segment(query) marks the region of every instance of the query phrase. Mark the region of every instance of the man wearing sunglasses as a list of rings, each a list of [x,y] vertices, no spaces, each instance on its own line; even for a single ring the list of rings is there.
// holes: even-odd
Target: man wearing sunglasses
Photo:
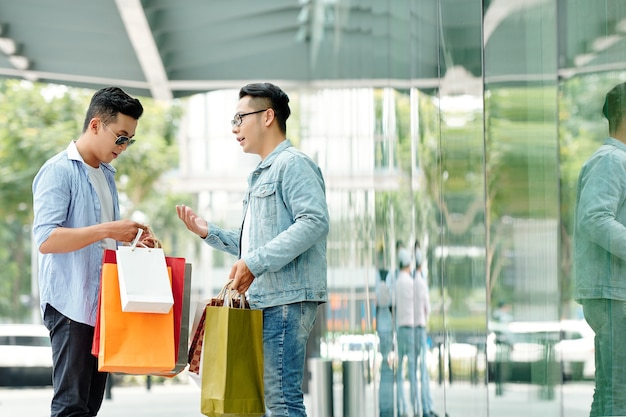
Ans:
[[[132,242],[140,228],[146,230],[146,226],[130,220],[121,220],[116,186],[114,181],[115,169],[109,164],[124,152],[134,141],[133,137],[143,108],[140,102],[117,87],[109,87],[97,91],[93,96],[85,117],[82,133],[77,140],[72,140],[67,148],[47,161],[40,169],[33,182],[34,221],[33,225],[34,241],[40,253],[39,262],[40,305],[44,323],[50,332],[53,355],[53,396],[50,416],[96,416],[104,396],[107,374],[98,372],[97,358],[90,354],[96,319],[100,281],[100,273],[104,249],[115,249],[120,242]],[[142,241],[149,243],[151,236],[147,235]]]
[[[304,372],[306,343],[316,317],[318,304],[327,301],[327,280],[326,247],[329,222],[324,180],[320,168],[305,154],[294,148],[286,136],[286,121],[290,114],[289,97],[278,87],[267,82],[244,86],[239,93],[239,102],[231,124],[233,133],[244,152],[259,155],[261,160],[254,171],[248,176],[248,191],[244,199],[242,228],[234,230],[225,230],[196,215],[188,206],[177,206],[178,215],[188,228],[213,247],[240,257],[230,271],[231,287],[241,294],[248,292],[251,308],[263,310],[263,336],[265,404],[270,416],[306,416],[301,386]]]

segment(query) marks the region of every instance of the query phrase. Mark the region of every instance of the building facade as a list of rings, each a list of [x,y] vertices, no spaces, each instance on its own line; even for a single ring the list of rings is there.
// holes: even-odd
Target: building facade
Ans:
[[[609,133],[601,113],[605,92],[626,78],[626,3],[620,1],[556,0],[429,1],[371,2],[363,12],[341,13],[340,2],[315,2],[301,39],[314,45],[308,68],[317,82],[284,85],[293,106],[286,133],[296,146],[317,160],[325,176],[331,224],[328,246],[330,301],[322,307],[313,349],[315,355],[340,361],[355,355],[368,363],[363,384],[369,405],[365,415],[378,417],[381,361],[378,344],[365,342],[377,333],[375,287],[378,279],[397,269],[398,242],[420,259],[428,283],[432,311],[428,325],[429,341],[428,363],[436,413],[468,417],[528,415],[547,416],[588,416],[593,390],[593,344],[573,296],[572,238],[576,180],[580,167]],[[198,211],[216,223],[238,227],[246,178],[259,160],[242,152],[229,128],[239,91],[230,89],[194,96],[186,100],[187,113],[181,127],[181,168],[175,180],[177,191],[193,194]],[[203,247],[194,262],[195,297],[208,297],[222,286],[234,259]],[[338,19],[364,42],[353,43],[346,33],[334,37],[332,30]],[[362,77],[347,82],[339,79],[344,68],[362,68]],[[373,12],[389,16],[385,27],[373,25],[367,16]],[[342,344],[344,335],[362,335],[363,344]],[[413,251],[418,241],[421,257]]]

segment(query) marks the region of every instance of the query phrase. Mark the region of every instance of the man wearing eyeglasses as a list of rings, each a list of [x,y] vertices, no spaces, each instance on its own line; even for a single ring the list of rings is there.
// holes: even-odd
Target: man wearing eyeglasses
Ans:
[[[289,98],[279,87],[268,83],[245,85],[240,91],[236,114],[231,122],[232,130],[244,152],[260,155],[261,161],[247,179],[249,187],[243,205],[244,218],[240,229],[225,230],[195,214],[188,206],[177,206],[178,215],[188,228],[212,247],[240,256],[230,271],[231,287],[242,294],[248,292],[251,307],[263,310],[264,387],[266,407],[273,417],[284,416],[306,416],[301,387],[304,373],[306,343],[315,320],[319,303],[327,301],[326,246],[329,223],[324,181],[320,168],[305,154],[294,148],[286,136],[286,121],[290,114]]]
[[[64,150],[47,161],[40,169],[33,182],[34,221],[33,226],[34,241],[40,253],[39,262],[40,305],[44,323],[50,332],[53,357],[53,396],[50,416],[96,416],[104,396],[107,374],[98,372],[97,359],[91,354],[100,285],[100,273],[104,249],[116,249],[118,242],[132,242],[140,228],[146,230],[146,226],[130,220],[121,220],[116,186],[114,180],[115,169],[109,164],[121,155],[134,141],[133,137],[143,108],[140,102],[117,87],[108,87],[95,92],[87,111],[81,135]],[[148,233],[143,241],[148,244],[151,238]]]

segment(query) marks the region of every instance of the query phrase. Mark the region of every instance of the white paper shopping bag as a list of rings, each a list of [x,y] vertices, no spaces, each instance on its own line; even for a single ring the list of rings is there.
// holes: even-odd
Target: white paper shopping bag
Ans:
[[[121,246],[116,251],[121,300],[123,312],[168,313],[173,305],[174,301],[164,254],[163,250],[159,248],[148,248]]]

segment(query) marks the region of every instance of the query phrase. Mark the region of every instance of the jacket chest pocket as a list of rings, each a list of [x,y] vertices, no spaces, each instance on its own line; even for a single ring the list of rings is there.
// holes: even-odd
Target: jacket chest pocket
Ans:
[[[264,184],[251,191],[250,196],[251,211],[255,217],[263,219],[269,219],[267,218],[275,219],[277,212],[276,206],[277,202],[277,188],[275,184]]]

